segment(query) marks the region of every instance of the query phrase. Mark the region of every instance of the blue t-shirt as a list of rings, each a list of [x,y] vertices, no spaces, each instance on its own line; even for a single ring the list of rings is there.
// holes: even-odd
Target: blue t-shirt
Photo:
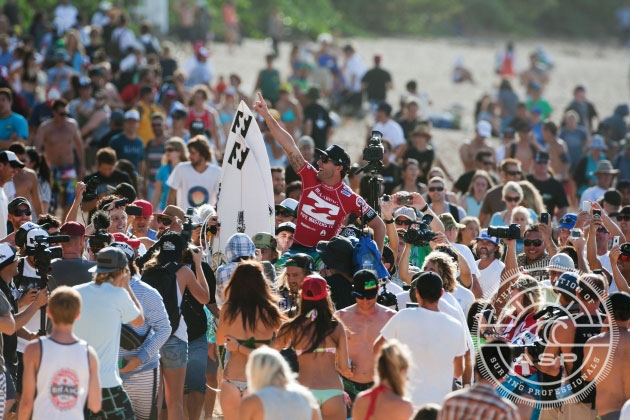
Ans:
[[[127,159],[132,163],[137,171],[139,170],[139,164],[144,158],[144,146],[142,140],[138,137],[133,139],[129,139],[122,133],[114,137],[110,141],[110,147],[116,151],[117,155],[117,159]]]
[[[170,188],[167,184],[168,179],[174,168],[170,165],[166,164],[161,166],[156,174],[156,181],[160,181],[162,184],[162,189],[160,197],[159,206],[159,210],[163,210],[166,206],[166,204]]]
[[[12,113],[9,117],[5,118],[0,118],[0,140],[5,141],[9,140],[11,135],[16,132],[17,137],[20,138],[28,139],[29,135],[27,120],[21,115],[16,113]]]

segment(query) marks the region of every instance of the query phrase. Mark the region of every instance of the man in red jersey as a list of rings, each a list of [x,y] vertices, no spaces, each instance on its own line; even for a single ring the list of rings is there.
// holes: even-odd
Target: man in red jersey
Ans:
[[[363,198],[352,191],[343,181],[350,166],[350,157],[339,145],[333,145],[324,150],[315,149],[319,155],[317,163],[319,171],[304,159],[291,135],[281,127],[269,112],[267,104],[259,92],[259,100],[254,104],[254,108],[264,119],[272,134],[287,154],[289,163],[302,180],[302,192],[297,211],[296,230],[292,249],[307,248],[314,248],[319,241],[328,241],[338,233],[343,226],[348,214],[352,213],[363,217],[363,221],[374,230],[374,239],[381,251],[385,234],[385,226],[382,220]]]

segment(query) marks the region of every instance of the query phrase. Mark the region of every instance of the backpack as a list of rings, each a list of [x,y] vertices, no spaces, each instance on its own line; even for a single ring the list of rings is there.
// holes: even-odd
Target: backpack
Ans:
[[[181,306],[177,301],[177,283],[176,272],[184,265],[180,263],[171,262],[161,266],[157,266],[145,271],[142,276],[141,280],[157,290],[162,297],[169,319],[171,326],[171,335],[176,331],[179,326],[181,315]]]
[[[379,279],[386,278],[390,278],[389,273],[382,262],[381,254],[376,244],[368,234],[361,234],[359,238],[351,241],[354,247],[353,256],[353,264],[355,272],[362,269],[368,269],[376,271]]]

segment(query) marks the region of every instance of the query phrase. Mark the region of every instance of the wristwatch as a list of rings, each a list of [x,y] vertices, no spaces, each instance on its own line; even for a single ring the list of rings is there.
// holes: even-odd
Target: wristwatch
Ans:
[[[425,206],[422,208],[418,210],[423,213],[427,211],[429,207],[428,203],[425,203]]]
[[[394,223],[394,219],[393,218],[389,220],[384,220],[385,225],[386,224],[390,224]]]

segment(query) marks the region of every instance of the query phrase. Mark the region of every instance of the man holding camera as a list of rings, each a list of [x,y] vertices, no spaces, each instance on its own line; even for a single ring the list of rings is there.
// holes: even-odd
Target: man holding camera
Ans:
[[[87,187],[84,194],[82,208],[85,211],[93,210],[96,205],[98,198],[108,193],[107,186],[115,187],[122,183],[131,183],[129,176],[125,173],[114,168],[117,161],[117,156],[116,151],[108,147],[99,150],[96,155],[97,168],[97,172],[86,176],[83,180]]]
[[[353,372],[352,379],[342,378],[345,390],[353,401],[357,394],[368,389],[373,385],[374,367],[374,353],[364,350],[374,343],[381,330],[390,319],[394,316],[396,312],[378,303],[379,285],[376,272],[371,270],[361,270],[353,275],[352,293],[356,300],[355,304],[335,312],[347,328],[348,336],[348,354]]]
[[[60,229],[60,233],[69,236],[69,240],[60,244],[63,250],[63,255],[61,259],[56,259],[51,265],[52,269],[50,275],[49,288],[51,291],[62,285],[72,287],[76,285],[88,283],[92,280],[93,276],[89,271],[96,263],[83,258],[86,244],[85,233],[85,228],[81,223],[70,221],[63,224]]]
[[[260,92],[254,109],[262,116],[274,137],[281,145],[288,156],[289,163],[302,179],[303,187],[297,213],[295,240],[292,250],[313,254],[313,249],[320,240],[329,240],[338,233],[350,212],[362,217],[364,222],[373,229],[375,242],[382,253],[385,231],[385,225],[375,211],[358,195],[342,182],[350,167],[350,157],[339,145],[333,145],[325,150],[317,150],[320,157],[318,161],[319,171],[305,160],[291,135],[283,129],[271,114]]]

